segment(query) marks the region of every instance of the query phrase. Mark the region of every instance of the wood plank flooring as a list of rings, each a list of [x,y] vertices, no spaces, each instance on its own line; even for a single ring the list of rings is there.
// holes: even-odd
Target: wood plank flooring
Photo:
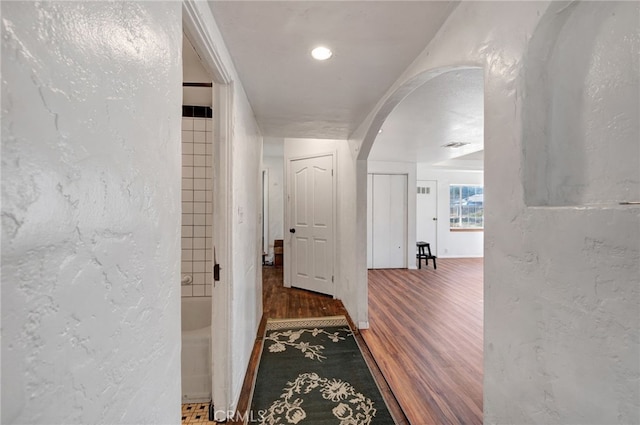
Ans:
[[[268,318],[299,318],[344,315],[350,322],[353,330],[355,327],[341,301],[328,296],[293,288],[284,288],[283,283],[283,267],[263,267],[263,319],[260,326],[246,375],[237,409],[241,418],[249,408],[252,386],[259,361],[259,357],[262,346],[262,337],[264,333],[264,327]],[[387,404],[398,425],[409,425],[408,421],[381,373],[361,335],[356,330],[355,335],[357,341]],[[240,425],[241,421],[228,421],[229,424]]]
[[[417,270],[369,270],[369,309],[370,329],[361,331],[362,335],[408,419],[413,425],[482,424],[483,336],[483,259],[438,259],[438,269],[434,270],[431,266]]]
[[[381,388],[382,392],[399,424],[430,425],[465,424],[482,424],[483,332],[483,259],[438,259],[438,269],[434,270],[431,265],[420,270],[373,270],[369,272],[370,329],[357,332],[356,336]],[[264,316],[256,341],[238,407],[238,412],[246,412],[250,401],[253,378],[257,368],[266,318],[292,318],[348,315],[341,302],[330,297],[306,291],[283,287],[282,267],[264,267],[263,272]],[[230,420],[230,424],[241,424]]]

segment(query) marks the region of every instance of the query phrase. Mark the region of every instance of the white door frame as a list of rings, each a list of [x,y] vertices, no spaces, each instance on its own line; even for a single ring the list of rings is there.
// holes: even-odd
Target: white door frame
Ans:
[[[333,265],[332,275],[334,276],[333,292],[332,296],[336,298],[337,291],[336,287],[337,283],[336,274],[337,257],[336,253],[337,239],[337,184],[338,174],[336,165],[337,151],[333,150],[325,152],[316,153],[309,155],[297,156],[293,156],[285,158],[285,168],[284,189],[285,193],[284,242],[284,256],[283,260],[284,274],[284,287],[291,287],[293,279],[293,269],[291,260],[292,240],[289,230],[292,226],[290,210],[291,206],[289,188],[291,187],[290,174],[292,161],[316,158],[326,156],[331,156],[332,160],[333,177],[332,181],[333,201],[333,209],[332,213],[333,219],[333,245],[332,249]]]
[[[232,185],[231,153],[232,135],[232,120],[234,84],[231,75],[223,62],[199,11],[198,0],[182,0],[183,8],[183,30],[204,62],[204,67],[213,75],[213,153],[214,167],[213,197],[215,201],[213,207],[213,239],[216,261],[221,265],[220,282],[214,282],[212,294],[212,341],[216,342],[212,347],[212,397],[216,412],[223,412],[215,420],[226,421],[226,413],[231,407],[231,345],[230,324],[232,283],[232,215],[230,211],[232,204],[232,191],[228,190]]]

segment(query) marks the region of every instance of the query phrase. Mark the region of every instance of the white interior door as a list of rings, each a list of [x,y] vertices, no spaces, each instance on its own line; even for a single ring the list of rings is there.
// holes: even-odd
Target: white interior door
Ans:
[[[430,244],[431,251],[433,255],[437,255],[437,181],[428,180],[417,181],[416,225],[416,240],[426,242]]]
[[[372,247],[372,268],[407,268],[407,256],[406,252],[407,242],[407,213],[408,209],[407,196],[407,190],[408,180],[407,175],[396,175],[374,174],[372,178],[372,233],[371,237]]]
[[[334,210],[333,155],[326,155],[317,157],[294,160],[290,161],[290,176],[288,188],[290,206],[289,223],[291,246],[291,286],[327,294],[334,295],[333,271],[334,267]]]

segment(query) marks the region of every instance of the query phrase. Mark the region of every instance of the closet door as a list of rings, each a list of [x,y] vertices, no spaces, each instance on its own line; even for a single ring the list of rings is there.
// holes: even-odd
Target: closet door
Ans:
[[[374,174],[372,180],[372,268],[407,268],[407,263],[406,253],[407,239],[407,175],[396,175]]]

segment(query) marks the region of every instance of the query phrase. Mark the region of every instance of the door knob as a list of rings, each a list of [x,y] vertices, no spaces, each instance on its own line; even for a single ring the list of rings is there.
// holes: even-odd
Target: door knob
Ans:
[[[435,217],[434,216],[433,221],[437,221],[437,218]]]
[[[293,233],[292,234],[296,232],[296,229],[295,228],[291,228],[289,231],[291,232],[289,233]]]

